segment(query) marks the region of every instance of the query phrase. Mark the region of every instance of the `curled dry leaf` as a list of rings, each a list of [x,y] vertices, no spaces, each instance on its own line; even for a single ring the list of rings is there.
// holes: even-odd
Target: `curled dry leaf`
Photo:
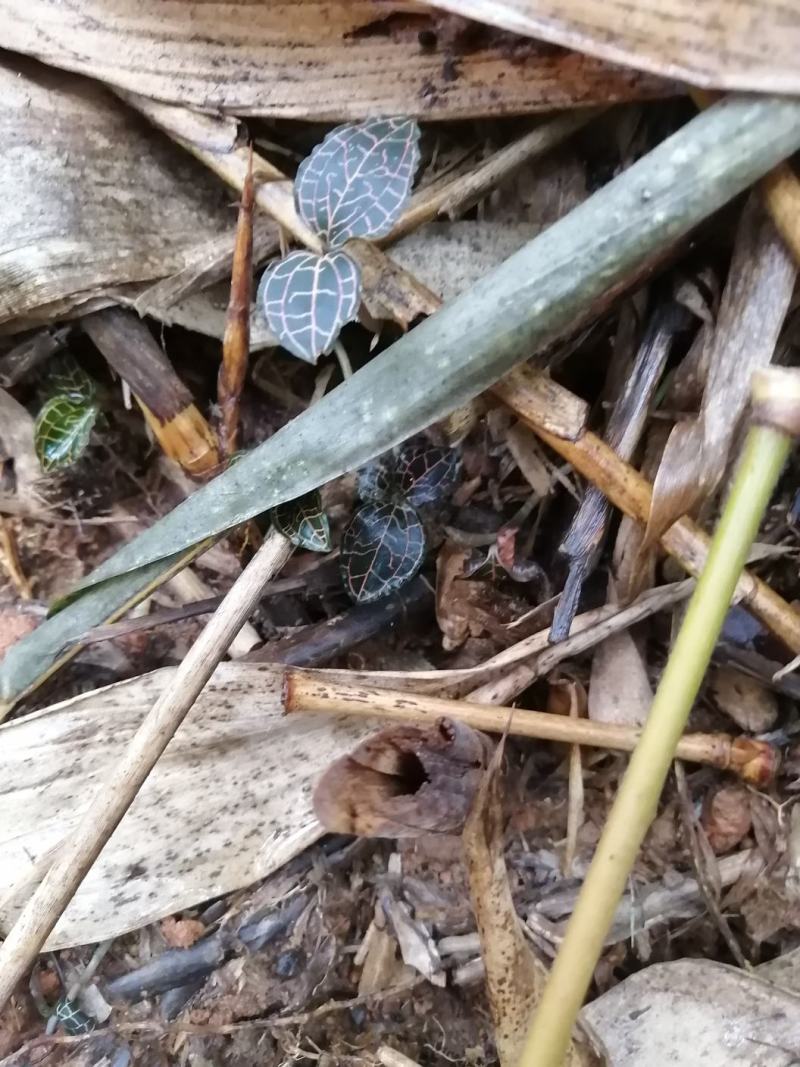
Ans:
[[[433,728],[398,726],[381,730],[363,742],[351,753],[335,761],[321,778],[314,792],[314,809],[323,826],[329,831],[367,836],[414,837],[429,833],[459,834],[462,829],[493,747],[488,738],[467,726],[442,718]]]
[[[503,744],[497,748],[482,781],[464,830],[463,840],[472,904],[480,937],[496,1046],[501,1067],[517,1067],[531,1014],[541,995],[548,974],[545,966],[534,954],[525,936],[513,902],[504,858],[502,784],[501,772]],[[596,1041],[573,1041],[566,1062],[569,1067],[598,1067],[605,1062],[603,1055],[592,1047]]]
[[[173,916],[163,919],[160,925],[161,932],[169,948],[189,948],[201,937],[206,933],[206,925],[198,919],[185,918],[179,919]]]
[[[512,40],[514,62],[508,62],[509,38],[470,26],[429,49],[420,45],[421,33],[439,37],[446,19],[403,2],[291,0],[238,0],[225,4],[223,18],[217,5],[180,0],[117,0],[111,20],[107,0],[83,0],[78,8],[55,0],[9,1],[2,8],[4,47],[159,100],[211,111],[300,119],[345,120],[380,115],[413,115],[433,119],[520,113],[665,94],[675,90],[667,83],[584,56],[556,51],[532,40]]]
[[[0,156],[0,253],[4,266],[4,284],[0,293],[0,322],[6,330],[17,330],[37,321],[63,315],[93,300],[110,301],[104,295],[108,288],[153,280],[183,269],[196,261],[195,251],[211,238],[231,230],[224,189],[186,154],[155,137],[117,100],[103,88],[76,76],[51,71],[5,53],[0,66],[0,95],[3,101],[0,129],[3,144],[16,146]]]
[[[749,792],[745,787],[737,785],[728,785],[714,790],[707,796],[703,808],[701,823],[712,850],[717,854],[728,852],[737,846],[750,831],[752,824],[752,818]]]
[[[770,0],[745,13],[736,0],[709,0],[699,5],[691,0],[637,0],[636,4],[609,4],[604,0],[584,0],[579,6],[558,0],[434,0],[434,5],[480,21],[668,77],[676,77],[702,87],[795,93],[800,91],[800,71],[795,60],[800,46],[800,26],[794,6]]]

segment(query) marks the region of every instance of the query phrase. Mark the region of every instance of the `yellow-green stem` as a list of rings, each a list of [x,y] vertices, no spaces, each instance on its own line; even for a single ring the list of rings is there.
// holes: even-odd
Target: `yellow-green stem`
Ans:
[[[568,1049],[572,1028],[588,989],[608,931],[642,841],[652,821],[676,747],[701,684],[745,559],[788,453],[790,437],[770,427],[756,426],[750,430],[733,487],[710,547],[708,558],[663,674],[647,722],[624,777],[541,1000],[534,1015],[519,1067],[561,1067]]]

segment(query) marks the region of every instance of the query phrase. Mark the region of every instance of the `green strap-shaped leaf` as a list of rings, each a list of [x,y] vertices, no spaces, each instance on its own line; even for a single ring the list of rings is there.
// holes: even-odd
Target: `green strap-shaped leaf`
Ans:
[[[77,460],[87,447],[99,410],[97,404],[74,400],[62,394],[49,399],[42,408],[35,422],[34,435],[36,452],[43,471],[47,473],[70,466]]]
[[[272,510],[272,520],[275,528],[292,542],[296,546],[317,552],[329,552],[332,546],[328,516],[323,509],[320,492],[315,490],[300,498],[280,504]]]
[[[355,318],[359,304],[360,290],[360,273],[356,264],[342,251],[322,256],[307,252],[295,251],[265,271],[259,289],[259,301],[268,324],[280,341],[281,345],[294,355],[314,365],[319,356],[331,351],[343,325]]]
[[[423,445],[411,445],[403,448],[398,458],[396,475],[398,490],[409,503],[416,507],[439,503],[448,498],[453,491],[458,480],[460,465],[460,458],[457,450]]]
[[[353,237],[377,237],[389,233],[407,203],[419,159],[419,127],[414,120],[388,118],[341,126],[334,129],[299,167],[294,186],[297,211],[307,224],[318,232],[330,247],[336,247]]]
[[[404,502],[382,504],[368,503],[357,510],[344,532],[341,547],[341,574],[347,592],[357,603],[367,603],[385,596],[401,587],[419,571],[425,556],[425,536],[423,527],[414,509]]]
[[[11,647],[0,664],[0,697],[7,706],[54,668],[85,631],[113,618],[201,550],[197,547],[253,516],[356,468],[420,431],[481,392],[519,360],[526,359],[574,328],[577,318],[603,293],[627,280],[667,242],[673,241],[800,147],[800,104],[789,98],[736,97],[713,105],[472,287],[362,367],[352,377],[127,544],[84,579],[68,607]]]

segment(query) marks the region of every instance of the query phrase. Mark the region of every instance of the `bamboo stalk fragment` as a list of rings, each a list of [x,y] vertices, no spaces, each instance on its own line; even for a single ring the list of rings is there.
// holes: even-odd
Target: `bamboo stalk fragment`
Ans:
[[[523,366],[498,382],[492,391],[551,448],[570,463],[578,472],[602,490],[615,506],[637,521],[646,523],[652,502],[652,484],[622,459],[594,433],[585,431],[573,440],[555,436],[546,428],[547,412],[540,411],[535,384],[541,373]],[[737,584],[737,596],[759,619],[795,653],[800,652],[800,614],[762,580],[745,569]],[[703,569],[711,539],[696,523],[685,516],[673,524],[661,537],[662,547],[696,577]]]
[[[634,751],[642,732],[636,728],[569,718],[551,713],[469,702],[399,690],[350,685],[326,679],[323,673],[289,669],[284,679],[284,708],[287,713],[308,712],[355,715],[407,723],[431,725],[443,717],[456,720],[477,730],[523,737],[625,751]],[[681,738],[677,751],[680,758],[730,771],[755,784],[765,785],[775,776],[779,763],[778,751],[769,743],[746,737],[735,738],[724,734],[687,734]]]

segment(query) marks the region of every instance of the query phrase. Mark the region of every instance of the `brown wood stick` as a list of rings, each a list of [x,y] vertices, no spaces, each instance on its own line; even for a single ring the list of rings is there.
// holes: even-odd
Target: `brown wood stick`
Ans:
[[[652,484],[619,456],[595,434],[585,430],[573,440],[555,436],[544,427],[547,413],[540,410],[536,381],[542,374],[528,367],[517,368],[491,390],[547,444],[593,484],[597,485],[615,506],[635,520],[646,523],[652,502]],[[800,652],[800,614],[762,580],[745,569],[737,586],[737,593],[743,603],[777,636],[795,653]],[[711,538],[691,519],[683,517],[666,530],[661,539],[662,547],[696,577],[704,566]]]
[[[273,529],[229,592],[176,671],[172,681],[151,708],[113,771],[97,790],[83,816],[81,823],[65,842],[56,859],[18,917],[0,949],[0,1010],[4,1006],[20,979],[26,974],[44,943],[136,795],[260,597],[263,585],[281,569],[293,550],[289,541]]]
[[[470,702],[373,686],[351,685],[327,679],[323,672],[289,670],[284,679],[284,708],[287,713],[306,712],[356,715],[399,722],[433,725],[440,718],[450,718],[482,731],[573,744],[581,744],[621,751],[633,751],[642,732],[638,728],[566,717],[552,713]],[[772,780],[779,765],[778,750],[768,743],[747,737],[734,737],[724,734],[687,734],[678,742],[677,757],[691,762],[706,764],[738,774],[748,782],[764,784]]]

